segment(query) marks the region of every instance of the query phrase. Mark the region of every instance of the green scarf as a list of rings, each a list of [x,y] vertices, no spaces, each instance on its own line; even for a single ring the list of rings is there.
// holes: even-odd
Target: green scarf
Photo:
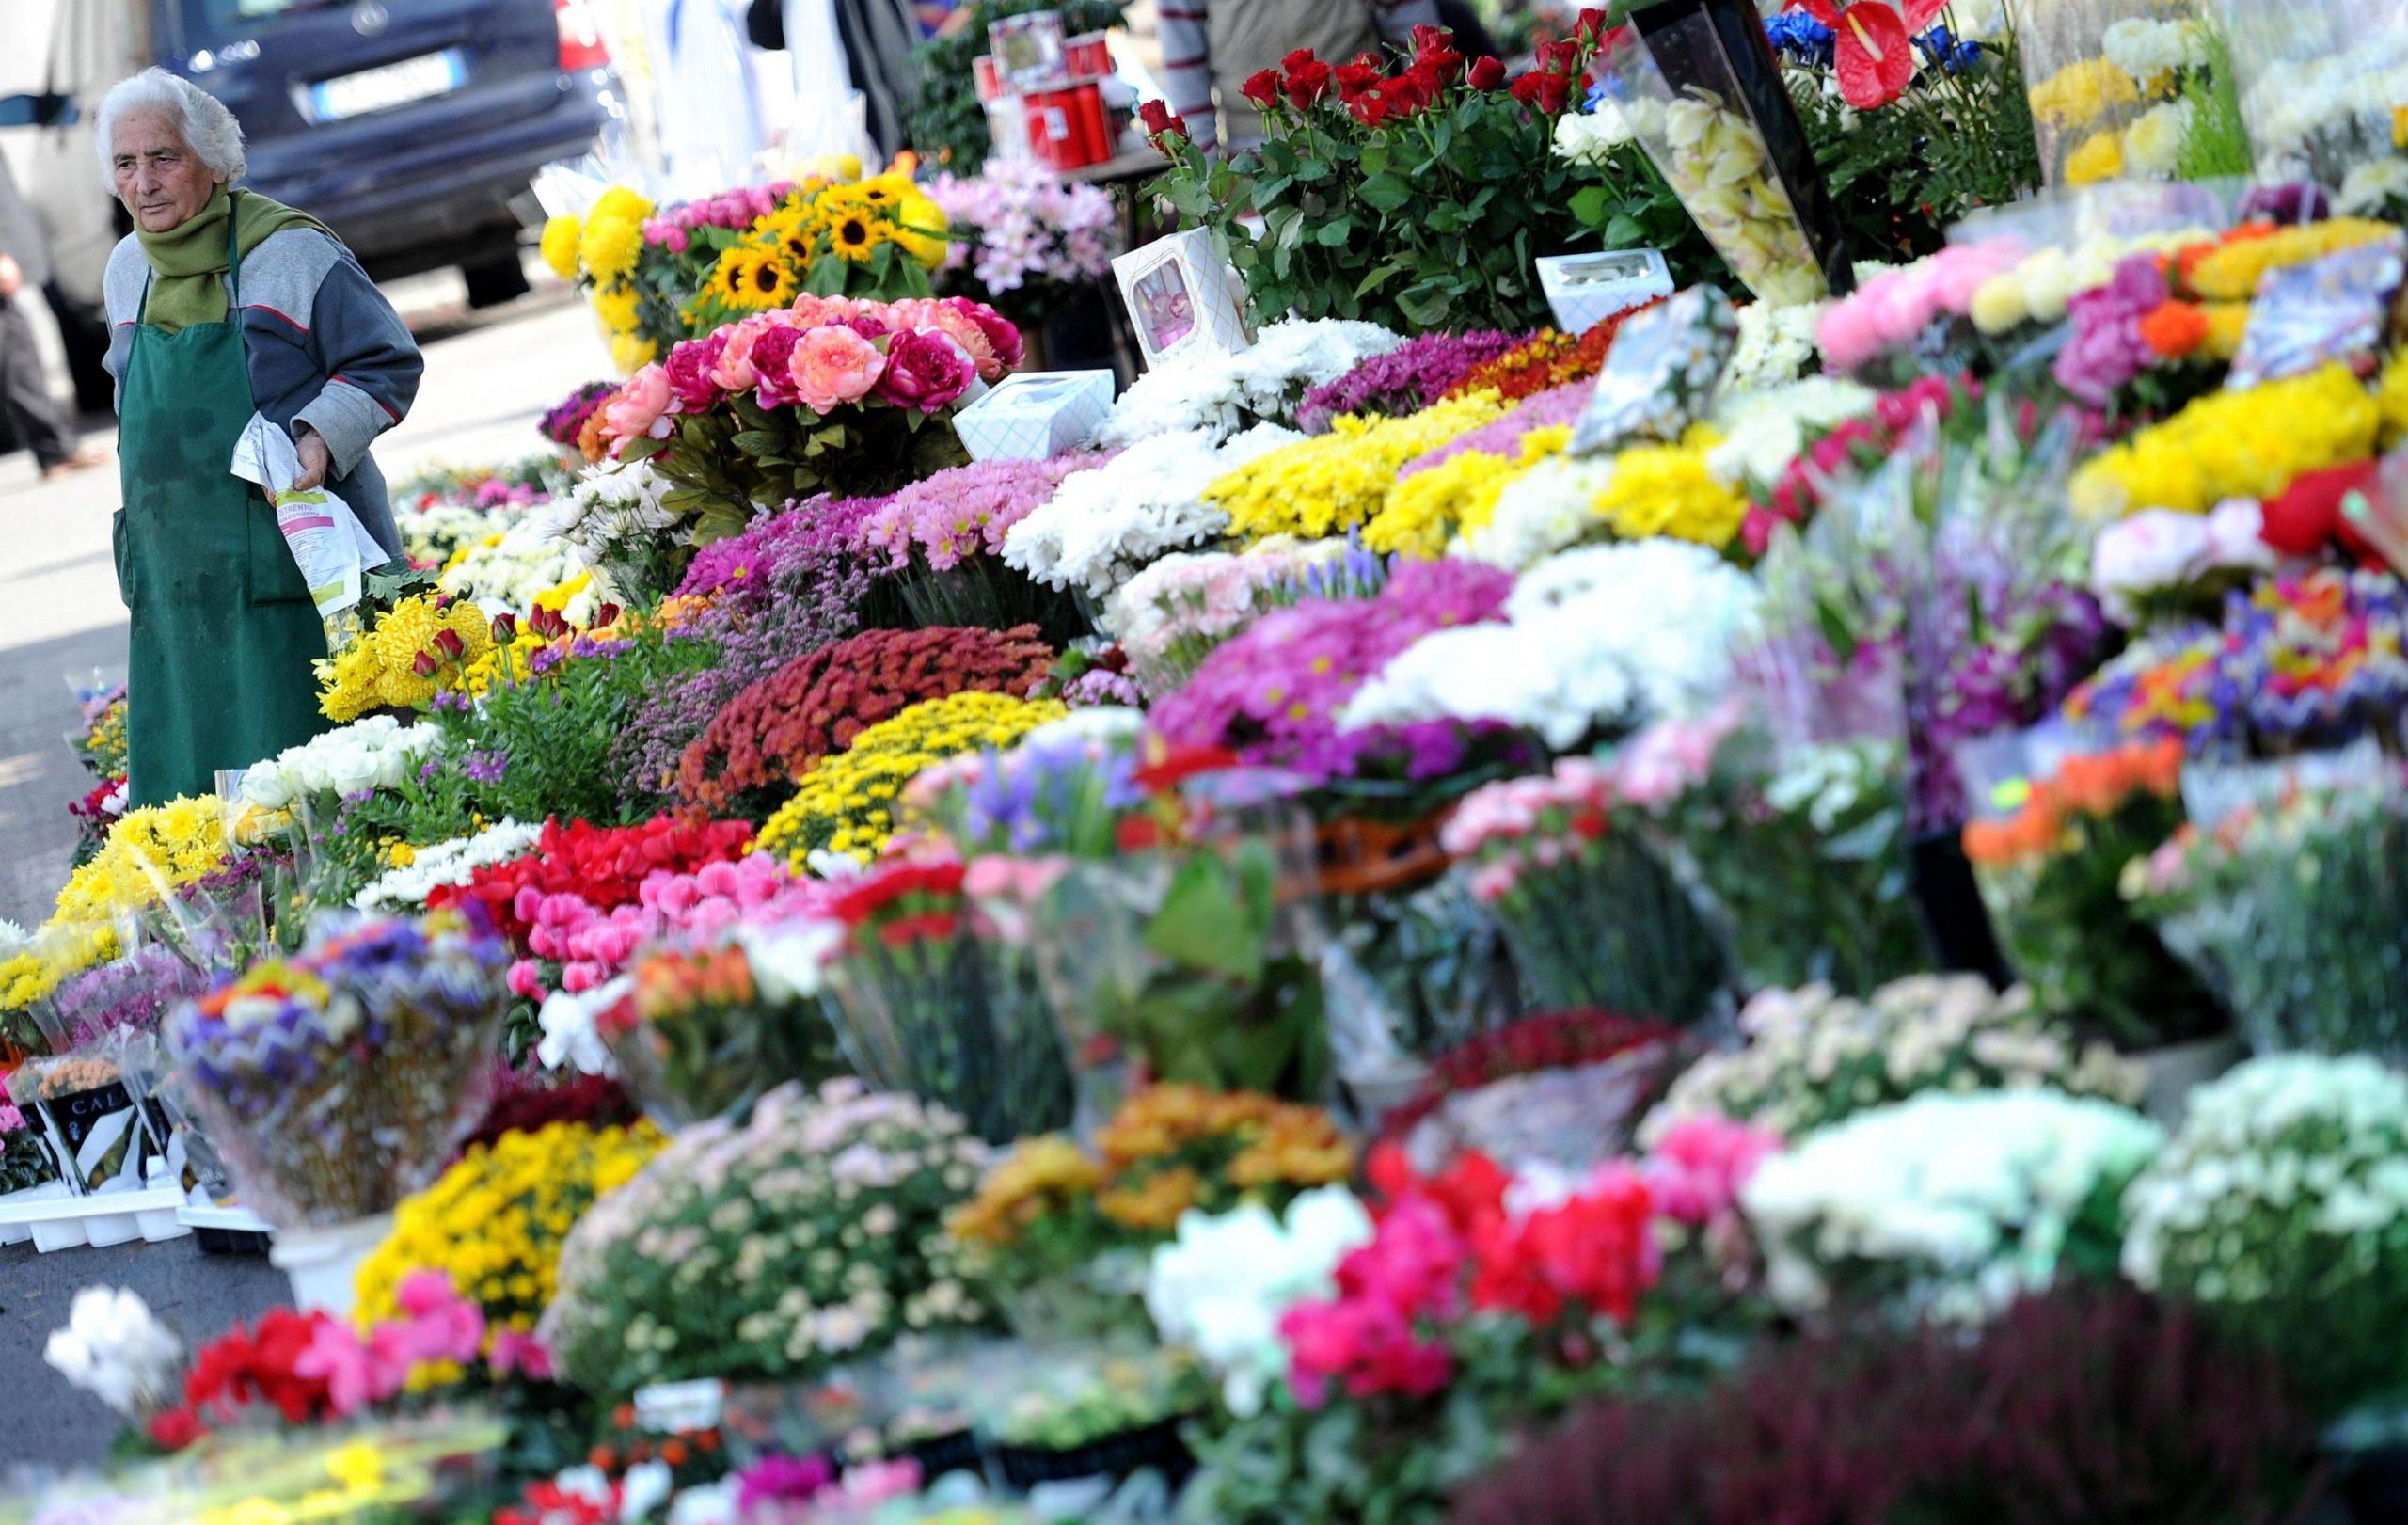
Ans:
[[[188,326],[224,322],[229,306],[223,278],[228,269],[227,218],[232,217],[239,257],[246,258],[258,245],[277,231],[303,227],[334,235],[322,223],[309,214],[255,193],[233,193],[220,186],[198,214],[166,232],[135,231],[154,274],[142,321],[169,334]]]

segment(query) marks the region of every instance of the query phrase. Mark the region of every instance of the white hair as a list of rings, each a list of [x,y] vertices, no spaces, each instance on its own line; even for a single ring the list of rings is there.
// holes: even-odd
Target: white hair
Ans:
[[[189,149],[230,184],[244,177],[246,167],[241,125],[228,106],[193,83],[155,66],[117,84],[107,92],[98,107],[95,137],[104,181],[115,185],[115,132],[119,121],[132,115],[156,115],[174,124]]]

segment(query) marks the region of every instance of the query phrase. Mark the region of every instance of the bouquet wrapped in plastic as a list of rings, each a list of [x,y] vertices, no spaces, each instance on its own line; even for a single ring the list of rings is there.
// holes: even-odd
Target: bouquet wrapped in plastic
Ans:
[[[2194,812],[2211,828],[2183,827],[2135,873],[2134,903],[2231,1011],[2244,1040],[2258,1052],[2370,1053],[2395,1062],[2408,1056],[2408,791],[2396,765],[2375,760],[2355,775],[2303,785],[2292,769],[2249,770],[2265,783],[2257,799],[2220,816]]]
[[[1044,890],[1032,913],[1038,966],[1080,1081],[1080,1116],[1099,1119],[1118,1086],[1139,1077],[1316,1100],[1327,1083],[1333,1037],[1324,1021],[1320,924],[1309,819],[1292,799],[1293,779],[1243,769],[1192,779],[1185,796],[1160,796],[1161,818],[1124,821],[1117,856],[1072,861]]]
[[[260,961],[239,977],[170,1014],[165,1031],[169,1051],[185,1078],[194,1108],[216,1141],[246,1205],[282,1228],[325,1228],[379,1215],[433,1179],[484,1101],[499,1026],[508,1004],[506,945],[460,912],[435,912],[419,921],[365,919],[319,931],[292,958]]]
[[[2226,1025],[2224,1014],[2194,975],[2169,952],[2153,926],[2135,913],[2120,890],[2127,866],[2162,845],[2184,820],[2178,787],[2182,744],[2170,739],[2065,757],[2044,775],[2015,780],[1997,791],[2020,798],[2012,812],[1987,814],[1980,792],[1963,841],[1983,898],[2007,956],[2040,1005],[2128,1049],[2146,1049],[2212,1035]]]
[[[717,946],[655,948],[635,961],[629,993],[596,1015],[596,1028],[627,1085],[652,1117],[673,1129],[728,1114],[786,1080],[816,1085],[843,1072],[820,967],[837,934],[824,923],[806,921],[770,928],[740,929]]]
[[[2162,181],[2242,172],[2246,167],[2234,80],[2234,53],[2204,6],[2158,0],[2038,0],[2018,13],[2018,38],[2043,172],[2050,184],[2085,185],[2124,179]],[[2289,9],[2254,1],[2226,10]]]
[[[1662,722],[1622,748],[1614,764],[1623,796],[1646,809],[1671,849],[1719,904],[1743,979],[1752,990],[1825,982],[1859,995],[1890,979],[1930,967],[1933,948],[1910,883],[1903,741],[1894,736],[1782,743],[1745,721],[1736,706],[1727,705],[1704,718]]]
[[[2398,111],[2408,104],[2408,40],[2398,7],[2384,0],[2217,0],[2214,8],[2227,34],[2242,115],[2258,176],[2273,181],[2314,181],[2337,190],[2339,211],[2370,214],[2397,207],[2408,178],[2395,120]]]
[[[879,1088],[909,1092],[958,1111],[979,1136],[997,1144],[1069,1122],[1073,1090],[1053,1018],[1025,949],[979,936],[964,893],[965,866],[958,861],[897,862],[883,865],[848,887],[832,909],[848,929],[844,946],[830,967],[843,1048],[859,1074]]]
[[[1470,890],[1498,918],[1527,1001],[1536,1010],[1597,1009],[1690,1025],[1715,1014],[1731,982],[1732,961],[1726,942],[1682,877],[1653,844],[1610,768],[1589,758],[1560,759],[1552,772],[1487,786],[1468,796],[1442,830],[1441,844],[1458,860]]]

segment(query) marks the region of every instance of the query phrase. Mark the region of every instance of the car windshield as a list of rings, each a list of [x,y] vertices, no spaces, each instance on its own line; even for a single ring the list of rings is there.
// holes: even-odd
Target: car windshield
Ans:
[[[254,35],[270,28],[286,17],[347,3],[351,0],[172,0],[181,13],[182,32],[189,47],[196,49]]]

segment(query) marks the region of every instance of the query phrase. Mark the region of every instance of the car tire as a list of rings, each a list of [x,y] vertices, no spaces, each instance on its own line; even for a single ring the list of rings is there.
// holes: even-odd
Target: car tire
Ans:
[[[531,289],[516,249],[513,248],[507,252],[461,266],[470,308],[480,310],[503,305],[525,294]]]
[[[110,414],[115,408],[115,386],[103,364],[111,337],[103,311],[79,304],[55,284],[44,289],[44,295],[56,321],[79,414],[87,416]]]

